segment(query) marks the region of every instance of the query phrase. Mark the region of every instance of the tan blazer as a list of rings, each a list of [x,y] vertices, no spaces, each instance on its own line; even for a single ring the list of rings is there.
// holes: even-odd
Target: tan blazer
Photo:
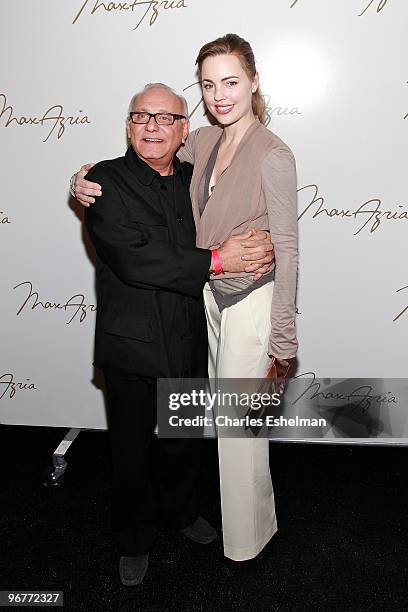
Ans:
[[[297,349],[295,322],[295,304],[298,258],[298,235],[296,165],[292,152],[281,139],[256,120],[245,133],[228,168],[220,177],[201,217],[198,208],[199,190],[212,149],[222,134],[222,128],[216,126],[200,128],[190,134],[185,146],[177,153],[179,157],[194,164],[194,170],[190,190],[197,231],[197,246],[205,248],[219,244],[231,235],[241,233],[251,228],[270,230],[275,252],[275,281],[271,311],[271,331],[269,353],[282,358],[294,357]],[[240,273],[222,275],[226,278],[244,275]]]

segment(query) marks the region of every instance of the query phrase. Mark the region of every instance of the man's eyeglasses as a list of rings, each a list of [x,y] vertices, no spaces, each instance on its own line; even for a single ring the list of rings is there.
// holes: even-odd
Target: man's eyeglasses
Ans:
[[[186,119],[185,115],[170,113],[159,113],[137,112],[130,112],[129,115],[130,120],[135,124],[147,124],[150,120],[151,117],[154,117],[155,121],[158,125],[173,125],[175,120]]]

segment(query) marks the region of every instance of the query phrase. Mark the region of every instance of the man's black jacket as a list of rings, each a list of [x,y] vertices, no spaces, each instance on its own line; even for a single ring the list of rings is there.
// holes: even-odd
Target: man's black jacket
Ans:
[[[96,283],[98,305],[95,336],[95,365],[150,377],[207,376],[207,337],[202,295],[203,286],[207,278],[211,257],[210,251],[195,247],[195,228],[189,195],[192,166],[186,163],[181,164],[175,159],[175,173],[170,177],[162,177],[136,155],[131,146],[124,157],[101,162],[93,167],[85,178],[102,184],[102,194],[85,212],[85,222],[97,254]]]

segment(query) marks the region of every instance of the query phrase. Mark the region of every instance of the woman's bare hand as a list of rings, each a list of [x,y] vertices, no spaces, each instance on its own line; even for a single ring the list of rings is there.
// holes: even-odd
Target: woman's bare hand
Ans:
[[[102,190],[101,185],[84,179],[84,177],[94,164],[84,164],[78,172],[71,177],[70,186],[70,191],[80,204],[86,207],[95,202],[95,197],[102,195]]]
[[[251,236],[240,243],[247,249],[247,254],[242,259],[253,260],[253,262],[246,267],[245,272],[254,272],[254,280],[258,280],[262,276],[270,271],[275,258],[273,247],[269,231],[252,229],[250,230]],[[251,257],[250,254],[256,253],[256,250],[262,244],[267,252],[268,258],[262,261],[261,257],[257,255]]]

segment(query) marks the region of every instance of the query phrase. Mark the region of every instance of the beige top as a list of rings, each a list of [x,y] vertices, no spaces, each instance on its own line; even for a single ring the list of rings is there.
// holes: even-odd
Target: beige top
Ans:
[[[275,252],[275,281],[271,311],[271,331],[268,353],[281,358],[289,358],[295,356],[297,349],[295,322],[295,303],[298,257],[297,239],[298,235],[296,178],[295,160],[289,147],[278,137],[256,120],[248,129],[241,140],[229,166],[218,180],[200,219],[198,206],[200,185],[212,150],[222,133],[222,128],[217,126],[200,128],[191,133],[185,145],[178,153],[179,159],[195,164],[190,190],[197,231],[197,246],[206,248],[220,244],[231,235],[241,233],[251,228],[270,230]],[[224,273],[222,278],[213,276],[214,281],[222,283],[224,279],[242,277],[244,273]]]

